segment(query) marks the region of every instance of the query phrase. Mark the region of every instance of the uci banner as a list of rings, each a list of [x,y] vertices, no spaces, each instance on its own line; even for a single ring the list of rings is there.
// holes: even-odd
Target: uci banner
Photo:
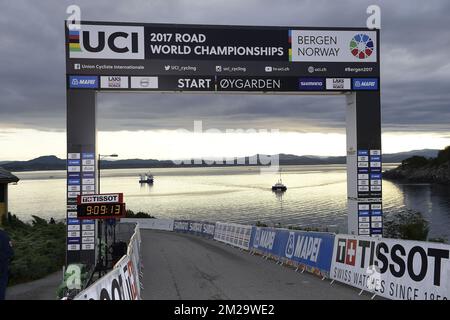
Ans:
[[[450,298],[450,265],[449,254],[450,246],[445,244],[394,239],[344,235],[338,234],[335,241],[331,272],[331,278],[344,283],[376,294],[390,299],[405,300],[446,300]]]
[[[292,263],[296,265],[305,267],[308,271],[325,276],[329,275],[331,264],[331,257],[333,252],[334,234],[317,232],[293,231],[285,229],[265,228],[255,227],[253,231],[251,249],[276,257],[288,263]]]

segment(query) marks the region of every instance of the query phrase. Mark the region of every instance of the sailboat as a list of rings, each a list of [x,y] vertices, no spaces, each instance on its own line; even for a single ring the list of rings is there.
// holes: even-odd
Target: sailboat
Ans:
[[[148,173],[142,174],[140,176],[139,183],[144,183],[153,184],[154,180],[154,178],[150,171]]]
[[[272,191],[281,192],[279,191],[283,192],[287,190],[287,187],[282,183],[281,174],[281,167],[280,170],[280,177],[277,183],[272,186]]]

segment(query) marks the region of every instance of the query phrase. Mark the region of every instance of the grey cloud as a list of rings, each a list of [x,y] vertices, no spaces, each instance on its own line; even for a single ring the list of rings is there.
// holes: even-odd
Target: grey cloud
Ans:
[[[197,1],[67,1],[51,0],[39,1],[12,0],[3,2],[0,14],[0,37],[1,41],[0,60],[0,127],[30,127],[42,130],[65,130],[65,80],[63,24],[66,6],[74,3],[81,6],[83,20],[218,24],[318,26],[365,26],[367,5],[378,3],[382,10],[381,52],[382,82],[382,114],[384,130],[450,131],[450,35],[449,24],[450,1],[349,1],[299,0]],[[191,128],[193,120],[203,120],[206,126],[222,128],[246,127],[304,131],[322,130],[343,132],[345,109],[343,97],[278,96],[190,95],[155,94],[135,95],[99,95],[99,108],[101,115],[100,129],[107,130],[169,129],[184,127]]]

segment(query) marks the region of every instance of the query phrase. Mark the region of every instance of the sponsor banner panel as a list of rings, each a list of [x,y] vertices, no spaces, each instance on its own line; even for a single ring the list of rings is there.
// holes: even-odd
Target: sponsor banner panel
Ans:
[[[350,62],[377,62],[377,35],[376,31],[349,31],[327,30],[290,30],[289,34],[292,45],[290,60],[301,62],[307,61]]]
[[[100,85],[102,89],[128,89],[128,77],[120,76],[103,76],[101,77],[100,78]]]
[[[331,260],[334,244],[334,234],[329,233],[298,231],[293,231],[284,229],[266,228],[255,227],[252,239],[251,248],[266,254],[292,262],[295,264],[304,266],[308,271],[324,275],[328,275],[331,267]]]
[[[174,224],[173,229],[174,231],[186,233],[189,232],[189,220],[174,220]]]
[[[79,293],[73,300],[140,300],[141,298],[139,271],[140,271],[140,244],[141,242],[139,230],[139,226],[136,225],[135,231],[130,240],[127,253],[122,259],[117,262],[113,269],[86,289]]]
[[[210,238],[214,238],[215,227],[216,223],[198,221],[182,220],[174,220],[173,226],[173,230],[179,232],[188,233]]]
[[[409,241],[407,240],[344,235],[338,234],[335,239],[330,277],[333,279],[364,290],[369,291],[390,299],[403,300],[441,300],[450,298],[450,261],[449,257],[450,245],[430,242]]]
[[[236,247],[248,250],[250,246],[250,243],[252,235],[252,231],[253,227],[248,225],[235,224],[229,223],[216,222],[214,233],[214,240],[232,245]]]
[[[158,230],[173,231],[174,229],[174,220],[172,219],[149,219],[127,218],[123,218],[122,217],[121,222],[128,223],[138,223],[141,230],[142,229],[149,229]]]

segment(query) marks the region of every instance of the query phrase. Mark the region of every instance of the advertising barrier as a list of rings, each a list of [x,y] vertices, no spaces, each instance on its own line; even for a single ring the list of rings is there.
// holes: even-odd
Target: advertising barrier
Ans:
[[[173,231],[186,233],[189,232],[189,221],[187,220],[174,220],[174,222]]]
[[[211,222],[192,221],[186,220],[174,220],[173,229],[174,231],[179,232],[188,233],[209,238],[213,238],[216,224]]]
[[[174,220],[172,219],[162,219],[150,218],[152,219],[144,218],[124,218],[120,221],[126,223],[138,223],[141,230],[142,229],[162,230],[167,231],[173,231]]]
[[[249,249],[252,232],[252,226],[238,224],[217,222],[215,227],[214,240],[225,243],[244,249],[248,250]]]
[[[331,265],[331,259],[333,252],[334,239],[335,235],[330,233],[298,231],[294,231],[286,229],[254,227],[250,249],[255,251],[282,261],[295,266],[301,267],[310,272],[329,277]]]
[[[139,277],[141,268],[140,261],[140,248],[141,240],[139,228],[136,224],[135,231],[130,240],[127,253],[118,261],[111,271],[84,290],[77,295],[73,300],[141,300],[140,281]]]
[[[335,240],[331,270],[331,278],[344,283],[376,294],[390,299],[407,300],[446,300],[450,298],[450,265],[449,254],[450,246],[445,244],[394,239],[344,235],[338,234]]]

